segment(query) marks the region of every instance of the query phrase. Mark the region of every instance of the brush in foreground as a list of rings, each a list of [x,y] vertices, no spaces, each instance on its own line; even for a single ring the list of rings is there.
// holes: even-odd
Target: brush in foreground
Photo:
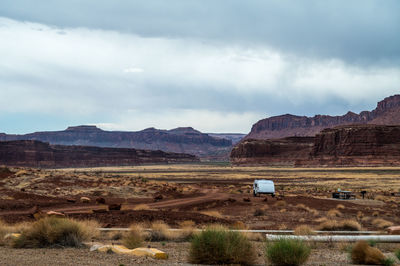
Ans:
[[[39,248],[53,246],[76,247],[81,247],[83,241],[88,240],[93,237],[91,228],[87,228],[87,223],[77,221],[65,218],[50,217],[46,217],[34,223],[28,228],[23,231],[20,237],[16,238],[13,243],[13,247],[18,248]]]
[[[282,238],[277,241],[272,243],[268,243],[266,246],[266,259],[274,265],[300,265],[306,262],[311,252],[311,248],[302,241],[301,240]]]
[[[351,251],[351,258],[353,263],[356,264],[368,264],[381,265],[385,263],[386,259],[382,252],[378,249],[374,247],[369,246],[369,244],[365,241],[358,241],[354,246]]]
[[[193,236],[191,243],[189,258],[191,263],[200,264],[234,264],[247,265],[252,264],[255,260],[255,255],[254,250],[250,242],[245,235],[239,232],[230,231],[222,227],[209,227],[200,233]]]
[[[122,240],[122,244],[129,249],[132,249],[137,248],[141,246],[144,240],[144,236],[143,232],[144,232],[143,228],[139,225],[138,225],[135,224],[130,226],[130,231],[129,231],[123,236]]]

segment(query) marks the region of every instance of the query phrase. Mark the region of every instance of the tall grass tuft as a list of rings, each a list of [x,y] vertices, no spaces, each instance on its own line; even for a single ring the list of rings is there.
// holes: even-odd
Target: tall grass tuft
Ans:
[[[83,241],[88,240],[92,237],[91,233],[85,229],[88,229],[83,223],[73,220],[65,218],[47,217],[33,223],[30,227],[21,232],[21,236],[15,239],[14,240],[12,245],[16,248],[39,248],[53,246],[76,247],[81,247]]]
[[[141,246],[143,242],[145,237],[143,232],[144,232],[143,228],[139,225],[138,224],[134,224],[130,226],[130,231],[129,231],[123,236],[122,240],[122,244],[126,247],[130,249],[132,249],[137,248]]]
[[[255,252],[250,242],[245,235],[239,232],[230,231],[222,227],[209,227],[200,233],[193,236],[190,249],[189,258],[190,262],[196,264],[232,264],[249,265],[255,262]]]
[[[274,265],[300,265],[304,264],[307,260],[311,252],[311,248],[302,241],[294,239],[282,238],[277,241],[272,243],[268,243],[266,246],[266,259]]]

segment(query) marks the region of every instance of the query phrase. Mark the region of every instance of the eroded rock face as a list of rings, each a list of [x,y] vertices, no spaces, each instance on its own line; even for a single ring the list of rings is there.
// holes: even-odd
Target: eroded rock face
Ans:
[[[10,141],[0,142],[0,165],[51,168],[70,167],[85,167],[108,166],[112,166],[133,165],[151,163],[173,163],[192,162],[199,161],[197,157],[193,155],[177,153],[170,153],[159,151],[140,150],[123,148],[107,148],[84,146],[51,145],[43,142],[30,140],[22,140],[20,141]]]
[[[322,130],[326,128],[330,128],[341,125],[360,124],[399,125],[400,123],[400,94],[386,98],[377,104],[377,108],[372,111],[364,111],[359,114],[349,112],[342,116],[315,115],[314,117],[298,116],[288,114],[264,119],[259,121],[255,124],[253,126],[250,133],[246,137],[246,139],[271,139],[282,138],[292,136],[314,136]]]
[[[243,164],[244,165],[255,165],[260,164],[274,166],[272,165],[287,166],[294,166],[297,160],[308,158],[313,147],[314,141],[314,137],[290,137],[286,138],[273,140],[262,140],[248,139],[241,142],[232,149],[231,156],[231,162],[237,165]]]
[[[150,150],[160,150],[168,152],[192,154],[207,159],[228,159],[229,153],[232,147],[232,142],[230,139],[214,137],[196,130],[190,127],[183,127],[170,130],[162,130],[151,128],[136,132],[110,131],[105,131],[100,129],[95,126],[77,126],[75,127],[70,127],[62,131],[38,132],[22,135],[16,135],[0,134],[0,141],[13,140],[36,140],[51,143],[49,144],[70,145],[78,145],[104,147],[123,148],[130,148]]]
[[[310,159],[303,162],[299,161],[298,165],[314,165],[343,166],[347,165],[356,166],[383,166],[400,165],[400,126],[364,125],[351,125],[322,130],[315,138],[315,142],[312,151],[310,155]]]
[[[366,125],[350,125],[348,126],[341,126],[321,131],[315,138],[305,137],[296,137],[273,140],[245,140],[240,143],[232,150],[231,157],[231,163],[251,165],[255,164],[264,165],[279,165],[283,166],[287,165],[302,166],[400,166],[400,126]]]

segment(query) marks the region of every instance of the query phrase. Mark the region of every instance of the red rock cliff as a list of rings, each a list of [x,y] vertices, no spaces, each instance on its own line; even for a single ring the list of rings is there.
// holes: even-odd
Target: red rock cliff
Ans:
[[[161,151],[155,151],[141,150],[122,148],[106,148],[83,146],[75,146],[53,145],[39,141],[27,140],[11,141],[0,142],[0,165],[51,168],[70,167],[87,167],[110,166],[136,165],[150,163],[175,163],[192,162],[199,161],[197,157],[193,155],[176,153],[169,153]]]
[[[281,138],[291,136],[314,136],[322,130],[326,128],[329,128],[341,125],[358,124],[369,124],[392,125],[400,124],[400,95],[395,95],[385,99],[377,104],[377,108],[372,111],[365,111],[358,114],[350,112],[342,116],[317,115],[313,117],[297,116],[288,114],[264,119],[259,121],[255,124],[253,126],[250,133],[245,137],[248,139],[270,139]]]

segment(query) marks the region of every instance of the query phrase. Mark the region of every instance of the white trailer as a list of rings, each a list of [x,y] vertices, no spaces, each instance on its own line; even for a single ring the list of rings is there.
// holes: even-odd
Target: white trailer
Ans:
[[[275,189],[274,182],[270,180],[255,180],[253,184],[253,194],[255,197],[259,195],[260,194],[269,194],[273,196],[274,198],[275,194]]]

